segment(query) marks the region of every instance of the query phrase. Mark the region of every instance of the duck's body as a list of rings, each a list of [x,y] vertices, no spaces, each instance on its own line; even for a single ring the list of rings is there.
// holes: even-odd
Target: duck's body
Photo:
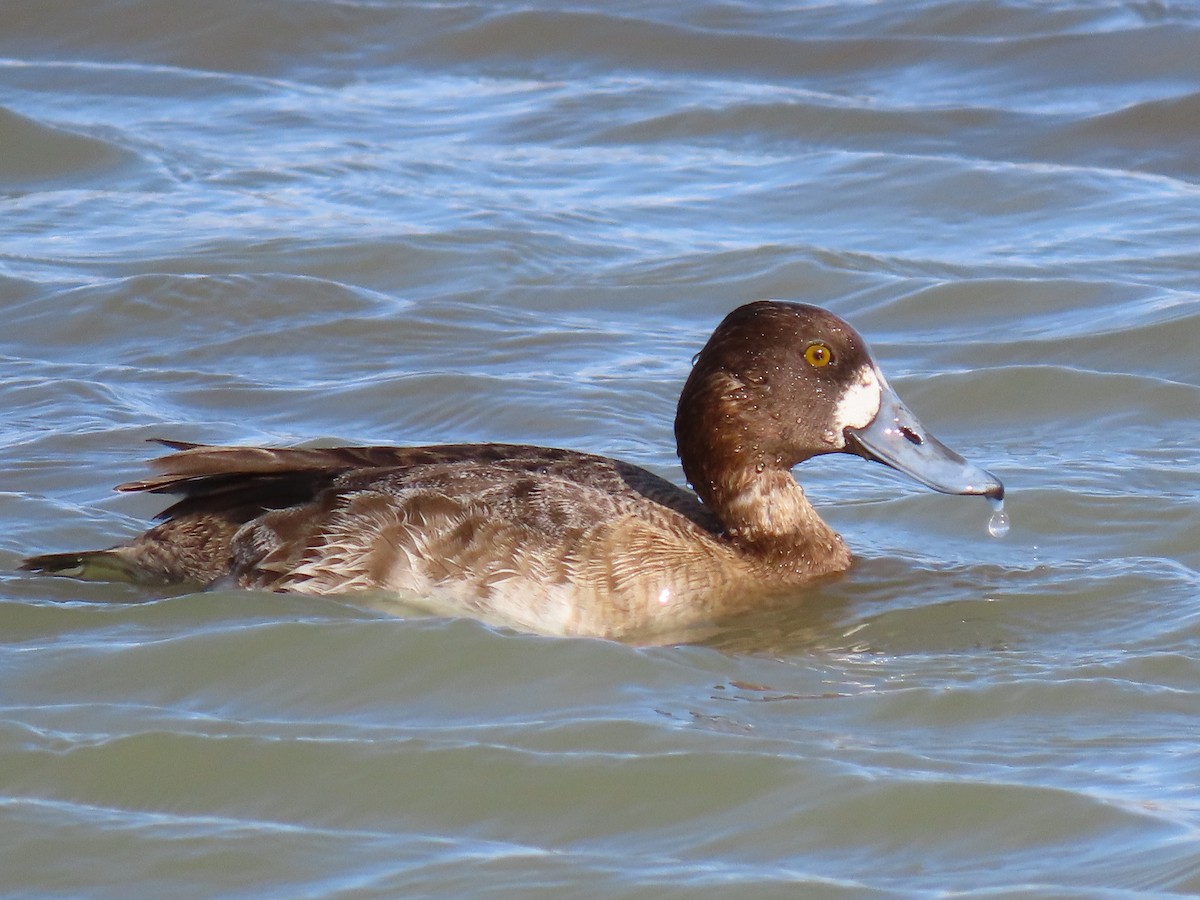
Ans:
[[[209,584],[320,594],[373,590],[396,592],[434,606],[545,633],[605,635],[645,634],[714,613],[740,593],[747,601],[764,590],[844,569],[851,558],[839,536],[822,528],[821,546],[770,556],[739,552],[710,511],[692,494],[637,466],[596,455],[519,445],[460,445],[412,448],[273,449],[172,444],[179,451],[157,462],[168,475],[123,485],[120,489],[183,494],[185,498],[164,513],[165,521],[131,543],[102,553],[110,575],[138,581]],[[95,566],[90,554],[67,554],[59,558],[64,568]],[[800,488],[788,474],[785,489],[807,506]]]
[[[820,452],[852,452],[896,466],[939,490],[1001,496],[1000,482],[941,447],[897,401],[852,328],[816,307],[762,301],[731,312],[701,353],[681,397],[676,426],[680,457],[696,495],[629,463],[584,453],[518,445],[281,449],[202,446],[167,442],[178,451],[155,462],[161,475],[119,489],[181,495],[158,525],[128,544],[107,550],[33,557],[23,567],[48,573],[163,583],[187,582],[323,594],[373,589],[423,599],[438,609],[545,633],[633,638],[683,628],[751,608],[758,598],[849,567],[851,556],[841,538],[821,520],[790,473],[792,465]],[[910,460],[929,453],[932,475]]]

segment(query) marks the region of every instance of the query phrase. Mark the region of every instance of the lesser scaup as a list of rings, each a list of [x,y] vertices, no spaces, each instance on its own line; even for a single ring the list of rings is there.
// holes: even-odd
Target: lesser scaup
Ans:
[[[928,433],[890,388],[859,335],[839,317],[815,306],[760,300],[729,313],[697,356],[680,398],[675,423],[678,454],[694,494],[630,463],[574,451],[504,444],[306,449],[231,447],[162,442],[176,451],[152,463],[161,474],[117,488],[180,496],[160,517],[163,521],[129,543],[106,550],[33,556],[21,568],[44,573],[154,583],[192,583],[323,594],[373,589],[431,601],[437,609],[549,634],[642,639],[751,609],[763,598],[849,566],[852,557],[843,540],[818,515],[789,470],[819,454],[845,452],[889,465],[939,492],[1003,497],[1000,480],[956,455]]]

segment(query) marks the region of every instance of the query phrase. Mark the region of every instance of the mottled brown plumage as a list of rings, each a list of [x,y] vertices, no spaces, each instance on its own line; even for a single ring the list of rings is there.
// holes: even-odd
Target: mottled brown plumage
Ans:
[[[847,567],[851,557],[842,539],[821,520],[790,473],[792,466],[822,452],[851,452],[888,462],[865,437],[889,391],[853,328],[816,307],[763,301],[729,314],[700,354],[681,396],[676,422],[679,455],[696,495],[629,463],[574,451],[504,444],[306,449],[223,447],[163,442],[176,451],[152,463],[158,475],[119,486],[120,490],[168,494],[179,498],[159,516],[163,521],[130,543],[103,551],[32,557],[22,567],[40,572],[163,583],[188,582],[321,594],[366,590],[393,592],[440,612],[470,615],[539,632],[649,640],[753,607],[766,596]],[[997,493],[998,481],[972,485],[959,492]],[[829,352],[824,362],[808,354],[815,343]]]

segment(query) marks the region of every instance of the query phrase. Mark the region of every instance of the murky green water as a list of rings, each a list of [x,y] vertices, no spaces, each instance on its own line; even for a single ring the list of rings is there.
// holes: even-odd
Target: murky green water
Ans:
[[[670,419],[691,356],[730,307],[760,296],[824,303],[859,327],[906,401],[943,440],[1006,480],[1013,528],[1003,541],[987,537],[987,504],[932,494],[861,460],[820,458],[796,473],[860,557],[850,574],[700,645],[644,649],[505,633],[467,621],[404,619],[317,598],[231,593],[165,596],[125,587],[0,575],[0,871],[7,892],[67,896],[858,896],[944,892],[1056,897],[1200,892],[1200,470],[1195,449],[1200,419],[1200,13],[1188,5],[1125,3],[503,4],[6,0],[0,10],[0,402],[3,407],[0,570],[32,552],[106,545],[135,533],[158,508],[155,498],[110,494],[109,486],[140,475],[149,437],[236,443],[526,441],[617,454],[678,480]]]

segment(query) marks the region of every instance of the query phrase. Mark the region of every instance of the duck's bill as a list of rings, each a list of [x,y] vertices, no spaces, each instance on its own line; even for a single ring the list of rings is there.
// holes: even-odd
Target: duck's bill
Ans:
[[[872,421],[862,428],[845,429],[846,450],[895,469],[936,491],[950,494],[987,496],[1000,501],[1004,495],[1004,485],[991,473],[969,462],[935,438],[917,419],[883,379],[880,408]]]

